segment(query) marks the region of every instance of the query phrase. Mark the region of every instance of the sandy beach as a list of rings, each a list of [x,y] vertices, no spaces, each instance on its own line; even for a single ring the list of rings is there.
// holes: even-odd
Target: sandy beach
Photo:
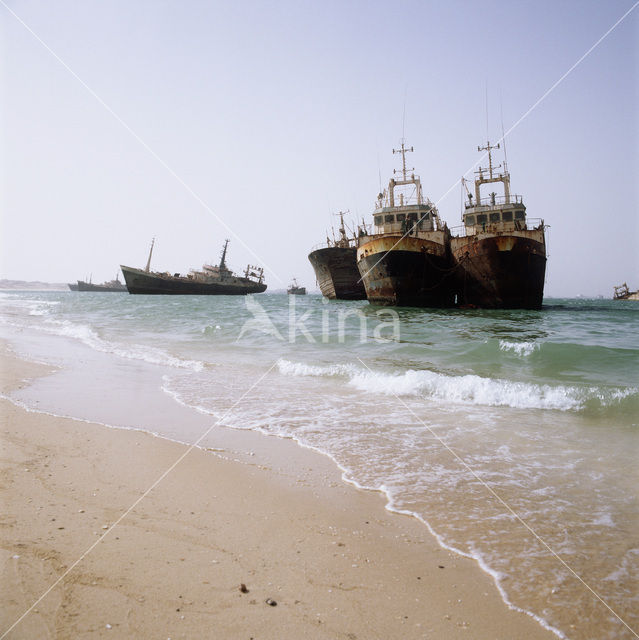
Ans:
[[[288,441],[257,435],[296,463],[285,468],[234,461],[223,451],[192,450],[149,491],[187,450],[186,446],[139,431],[116,430],[105,426],[25,410],[6,399],[10,391],[49,371],[45,366],[26,362],[5,351],[2,356],[2,516],[1,543],[2,561],[0,638],[235,638],[260,640],[290,638],[388,639],[425,638],[555,638],[529,616],[507,608],[491,579],[475,562],[443,550],[420,521],[386,512],[382,495],[345,485],[331,460]]]

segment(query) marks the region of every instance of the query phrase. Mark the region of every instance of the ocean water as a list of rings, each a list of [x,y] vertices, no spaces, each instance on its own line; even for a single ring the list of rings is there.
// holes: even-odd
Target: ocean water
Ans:
[[[639,302],[548,299],[541,311],[379,309],[364,302],[329,302],[316,295],[290,297],[280,293],[243,297],[163,297],[67,292],[0,293],[0,334],[18,354],[59,366],[57,373],[13,394],[13,400],[42,411],[148,430],[185,442],[195,442],[208,427],[214,430],[198,444],[206,448],[217,431],[246,429],[291,439],[329,455],[343,471],[345,481],[386,494],[389,509],[418,517],[446,548],[473,558],[492,575],[505,601],[530,615],[561,637],[584,639],[634,638],[639,629]]]

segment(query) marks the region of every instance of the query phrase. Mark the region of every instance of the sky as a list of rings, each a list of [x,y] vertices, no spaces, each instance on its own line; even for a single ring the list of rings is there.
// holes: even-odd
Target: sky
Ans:
[[[152,269],[182,272],[218,261],[224,238],[230,239],[227,263],[238,272],[249,263],[265,266],[269,289],[285,288],[294,276],[311,290],[316,281],[307,256],[313,246],[324,241],[338,211],[348,211],[352,220],[371,222],[376,196],[402,162],[393,152],[404,138],[414,149],[406,161],[421,176],[423,188],[451,229],[461,224],[461,175],[470,178],[480,157],[476,146],[500,139],[503,124],[512,191],[522,196],[530,218],[542,218],[549,225],[546,297],[613,295],[613,286],[625,281],[639,289],[639,9],[634,0],[443,1],[177,1],[0,0],[0,186],[1,278],[68,283],[91,275],[94,283],[114,278],[121,264],[144,267],[152,238],[156,239]],[[629,11],[624,19],[581,59]]]

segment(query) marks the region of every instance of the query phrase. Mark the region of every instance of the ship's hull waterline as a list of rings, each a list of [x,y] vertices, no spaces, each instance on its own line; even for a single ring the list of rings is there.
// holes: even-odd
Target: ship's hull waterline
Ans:
[[[547,259],[544,240],[543,230],[533,230],[515,235],[483,235],[464,237],[452,237],[451,248],[454,260],[458,266],[458,276],[459,304],[484,308],[523,309],[541,309],[542,303]]]
[[[389,235],[366,242],[358,251],[358,268],[365,286],[367,297],[372,304],[383,305],[442,308],[453,307],[455,303],[455,269],[446,243],[427,239]]]
[[[168,274],[159,274],[129,267],[121,266],[127,288],[130,294],[164,295],[244,295],[263,292],[268,288],[266,284],[253,281],[247,278],[231,277],[228,282],[211,282],[199,281],[193,278],[172,276]]]
[[[361,280],[357,264],[357,249],[353,247],[325,247],[311,252],[308,257],[313,267],[322,295],[329,299],[352,300],[366,300],[366,293],[364,284]]]

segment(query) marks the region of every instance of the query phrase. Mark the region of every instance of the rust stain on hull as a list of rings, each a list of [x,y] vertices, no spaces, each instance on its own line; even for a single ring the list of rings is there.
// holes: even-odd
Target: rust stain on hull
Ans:
[[[425,307],[454,307],[455,293],[454,269],[444,232],[433,232],[433,239],[395,236],[387,236],[373,239],[358,249],[358,267],[365,285],[368,299],[372,304]]]
[[[314,269],[317,281],[323,296],[329,299],[356,300],[366,299],[366,292],[357,267],[356,256],[357,249],[353,247],[326,247],[312,252],[308,257]]]
[[[458,266],[458,302],[463,305],[470,305],[488,308],[515,308],[540,309],[542,304],[546,264],[546,254],[543,230],[530,230],[514,234],[469,236],[451,239],[451,248],[454,260]]]

